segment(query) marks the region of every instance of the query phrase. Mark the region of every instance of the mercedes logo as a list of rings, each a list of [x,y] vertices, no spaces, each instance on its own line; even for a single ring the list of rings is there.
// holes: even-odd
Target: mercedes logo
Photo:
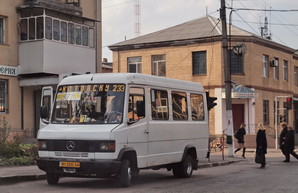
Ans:
[[[68,141],[66,144],[66,149],[70,151],[74,150],[75,148],[75,143],[72,141]]]

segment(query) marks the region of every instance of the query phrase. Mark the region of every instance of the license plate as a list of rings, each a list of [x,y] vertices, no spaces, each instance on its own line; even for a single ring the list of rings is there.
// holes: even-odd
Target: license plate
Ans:
[[[79,168],[80,166],[80,162],[60,162],[59,165],[60,167],[64,167]]]

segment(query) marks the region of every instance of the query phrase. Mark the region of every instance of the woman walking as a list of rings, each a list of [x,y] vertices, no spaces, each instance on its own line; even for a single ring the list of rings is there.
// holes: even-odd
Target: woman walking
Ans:
[[[294,131],[292,127],[290,126],[287,127],[288,131],[285,136],[284,142],[283,143],[286,159],[285,158],[284,162],[290,162],[290,155],[291,155],[297,159],[298,159],[298,155],[294,152],[295,147],[294,142]]]
[[[259,129],[257,133],[256,140],[256,157],[258,160],[258,162],[256,158],[256,161],[256,162],[261,164],[261,167],[259,168],[265,168],[266,162],[265,154],[267,154],[267,142],[265,129],[263,125],[263,124],[260,123],[258,126]]]
[[[245,154],[246,148],[245,146],[244,135],[246,135],[246,131],[245,128],[246,126],[243,122],[240,126],[240,127],[236,132],[234,136],[238,141],[238,143],[239,147],[236,149],[234,153],[235,153],[241,150],[242,147],[243,149],[242,157],[245,158]]]

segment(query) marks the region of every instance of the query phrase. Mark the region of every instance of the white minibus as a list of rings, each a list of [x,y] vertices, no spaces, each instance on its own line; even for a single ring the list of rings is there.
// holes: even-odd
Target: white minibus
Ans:
[[[208,122],[208,113],[206,95],[203,87],[197,83],[135,73],[107,73],[103,74],[93,74],[77,75],[64,78],[57,87],[52,108],[50,104],[52,92],[48,88],[44,89],[41,110],[41,121],[47,125],[38,131],[38,155],[37,164],[40,169],[46,172],[48,184],[57,184],[61,176],[77,177],[98,177],[98,178],[115,176],[119,178],[119,184],[124,187],[130,186],[132,178],[139,174],[140,169],[156,169],[165,168],[176,177],[184,178],[191,177],[193,170],[198,169],[198,161],[206,157],[208,150],[209,129]]]

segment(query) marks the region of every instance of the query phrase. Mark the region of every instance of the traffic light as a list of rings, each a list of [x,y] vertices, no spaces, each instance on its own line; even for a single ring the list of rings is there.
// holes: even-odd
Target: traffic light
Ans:
[[[215,105],[216,107],[217,103],[213,102],[217,100],[217,97],[211,97],[209,96],[209,92],[206,92],[207,104],[208,110],[211,110]]]
[[[290,97],[286,98],[286,105],[285,106],[287,107],[284,107],[288,110],[292,109],[292,99],[293,98]]]

